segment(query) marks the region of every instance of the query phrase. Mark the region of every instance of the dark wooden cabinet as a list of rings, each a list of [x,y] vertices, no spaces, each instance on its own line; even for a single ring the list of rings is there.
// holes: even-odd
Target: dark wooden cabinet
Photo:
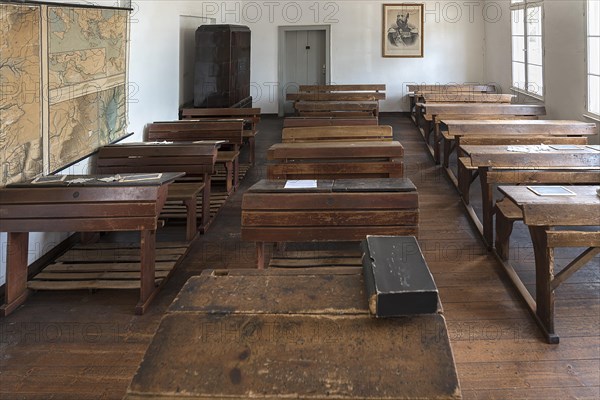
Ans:
[[[251,41],[250,30],[247,26],[231,25],[202,25],[196,31],[195,79],[194,96],[194,107],[212,107],[216,108],[238,106],[247,102],[250,97],[250,47]]]

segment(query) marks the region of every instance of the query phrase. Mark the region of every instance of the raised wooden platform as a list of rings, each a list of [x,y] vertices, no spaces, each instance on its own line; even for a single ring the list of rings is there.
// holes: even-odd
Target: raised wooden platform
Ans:
[[[140,248],[139,243],[96,243],[91,245],[82,244],[76,245],[54,261],[28,282],[28,288],[34,290],[70,290],[93,289],[140,289]],[[176,242],[166,243],[156,242],[155,285],[159,286],[168,278],[183,257],[187,253],[189,244],[184,242]]]
[[[127,392],[125,399],[246,399],[251,398],[354,399],[461,399],[461,394],[444,318],[440,313],[389,319],[374,319],[368,313],[361,268],[327,269],[306,270],[228,271],[207,271],[186,283],[164,317]]]

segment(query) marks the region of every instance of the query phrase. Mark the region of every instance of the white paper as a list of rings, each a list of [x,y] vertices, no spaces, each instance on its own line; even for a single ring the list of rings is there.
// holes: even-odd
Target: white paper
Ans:
[[[534,193],[539,196],[575,196],[577,194],[562,186],[527,186],[528,189]]]
[[[283,188],[288,189],[294,189],[313,188],[317,188],[317,180],[288,180]]]
[[[511,152],[532,153],[547,151],[551,150],[550,146],[542,144],[540,145],[523,145],[507,146],[507,151]]]

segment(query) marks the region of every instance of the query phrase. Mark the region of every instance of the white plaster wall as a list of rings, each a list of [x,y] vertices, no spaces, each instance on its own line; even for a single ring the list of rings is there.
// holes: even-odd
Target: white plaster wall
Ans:
[[[544,22],[543,26],[545,53],[544,59],[545,77],[545,91],[544,102],[546,106],[548,119],[563,119],[596,122],[584,116],[586,104],[586,77],[585,48],[586,44],[585,17],[585,0],[543,0]],[[497,23],[485,22],[486,47],[485,58],[485,80],[500,83],[506,93],[509,89],[511,82],[510,0],[486,0],[486,3],[495,3],[502,8],[502,18]],[[527,98],[519,94],[519,99],[527,102]],[[594,137],[591,142],[598,143],[598,137]]]
[[[331,25],[331,82],[336,83],[385,83],[387,87],[387,100],[381,104],[382,111],[408,111],[408,105],[404,96],[407,83],[424,83],[481,82],[484,76],[483,60],[484,42],[483,1],[425,1],[425,15],[424,58],[385,58],[381,57],[382,17],[382,1],[339,0],[330,2],[296,1],[228,1],[224,2],[204,1],[201,5],[204,17],[216,18],[216,22],[248,25],[252,32],[252,62],[251,69],[252,93],[255,105],[262,108],[263,113],[277,113],[278,47],[278,26],[311,25]]]

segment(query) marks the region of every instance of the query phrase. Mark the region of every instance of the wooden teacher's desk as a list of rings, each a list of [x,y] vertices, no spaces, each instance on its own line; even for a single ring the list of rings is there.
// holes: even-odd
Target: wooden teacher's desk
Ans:
[[[570,196],[539,196],[525,186],[500,186],[499,190],[522,211],[524,223],[528,226],[531,236],[535,258],[536,280],[536,300],[533,299],[508,262],[503,263],[511,279],[528,305],[538,324],[543,331],[549,343],[558,343],[559,339],[554,330],[554,291],[565,280],[600,253],[600,197],[597,193],[598,186],[571,186],[567,188],[576,195]],[[554,252],[556,247],[583,247],[587,249],[558,273],[554,272],[555,261]],[[511,230],[508,225],[497,223],[497,248],[507,248]],[[578,230],[582,227],[590,227],[594,230]],[[567,227],[567,230],[555,230],[556,227]]]
[[[250,188],[244,195],[242,205],[242,221],[241,234],[242,240],[256,242],[258,268],[264,267],[265,243],[337,241],[361,241],[368,235],[403,235],[418,236],[418,195],[415,187],[409,179],[355,179],[317,180],[314,188],[286,188],[286,183],[294,181],[276,180],[262,180]]]
[[[459,158],[458,169],[458,182],[459,190],[469,214],[482,234],[488,246],[493,246],[493,215],[494,211],[493,184],[554,183],[600,184],[600,151],[585,145],[552,145],[546,146],[526,145],[512,146],[490,145],[467,145],[461,147],[461,153],[465,156]],[[478,173],[481,185],[483,222],[479,220],[470,203],[469,195],[471,183]]]
[[[369,315],[362,268],[287,269],[204,271],[201,276],[192,277],[182,289],[164,317],[127,391],[126,400],[157,399],[245,399],[252,398],[271,399],[284,398],[307,399],[461,399],[461,394],[444,317],[438,313],[395,318],[376,319]]]
[[[87,175],[67,176],[60,182],[35,183],[29,182],[10,185],[0,190],[0,231],[8,232],[5,303],[0,309],[1,315],[8,315],[24,302],[28,294],[27,285],[27,261],[29,232],[91,232],[114,231],[140,231],[141,282],[140,299],[135,309],[137,314],[143,314],[158,290],[155,284],[155,238],[159,214],[167,197],[168,185],[184,173],[152,174],[155,179],[147,179],[149,175],[130,174],[124,181],[103,182],[98,179],[111,177],[107,175]],[[79,182],[70,183],[73,179]]]

